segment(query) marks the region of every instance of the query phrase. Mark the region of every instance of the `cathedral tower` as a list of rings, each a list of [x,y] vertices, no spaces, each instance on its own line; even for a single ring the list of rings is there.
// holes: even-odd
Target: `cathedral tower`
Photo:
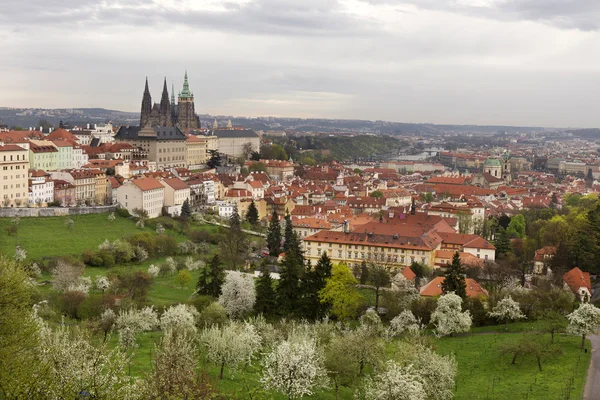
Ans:
[[[171,109],[171,105],[169,100],[169,96],[167,88],[166,77],[164,80],[163,90],[159,109],[160,117],[159,125],[161,126],[168,127],[173,126],[172,122]]]
[[[148,85],[148,78],[146,77],[145,89],[144,91],[141,108],[140,125],[142,128],[149,124],[150,116],[152,109],[152,101]]]
[[[195,115],[194,97],[193,93],[189,89],[187,70],[184,77],[183,89],[179,94],[177,108],[177,125],[182,131],[186,129],[196,129],[200,128],[199,118]]]

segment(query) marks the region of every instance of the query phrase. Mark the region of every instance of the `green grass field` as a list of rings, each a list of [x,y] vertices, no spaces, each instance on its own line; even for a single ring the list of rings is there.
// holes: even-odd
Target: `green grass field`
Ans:
[[[584,353],[579,349],[580,337],[559,336],[556,341],[562,349],[562,354],[542,362],[543,371],[539,372],[535,358],[517,359],[516,365],[511,365],[510,356],[502,356],[498,348],[504,342],[519,340],[521,334],[497,334],[492,333],[437,339],[437,351],[442,354],[455,354],[459,369],[456,381],[455,400],[499,399],[538,399],[542,400],[561,399],[581,399],[591,353]],[[550,335],[544,335],[540,339],[550,341]]]
[[[106,239],[112,240],[125,237],[140,231],[136,226],[134,220],[118,217],[112,223],[108,219],[108,214],[75,215],[71,217],[75,223],[71,230],[64,224],[68,217],[49,217],[21,218],[17,235],[9,236],[5,228],[11,224],[11,218],[0,218],[0,254],[12,256],[17,244],[27,251],[27,260],[38,260],[44,257],[49,257],[65,255],[72,255],[79,256],[85,249],[94,249]]]

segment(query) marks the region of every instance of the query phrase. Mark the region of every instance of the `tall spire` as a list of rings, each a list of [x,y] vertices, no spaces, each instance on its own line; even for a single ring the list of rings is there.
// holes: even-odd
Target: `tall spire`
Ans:
[[[143,127],[147,125],[149,121],[150,114],[152,110],[152,101],[148,85],[148,79],[146,76],[145,88],[142,101],[141,107],[140,122],[140,126]]]
[[[175,103],[175,97],[174,92],[175,94],[174,88],[174,84],[172,83],[171,100],[171,107],[174,107]]]
[[[192,98],[193,96],[194,95],[190,92],[189,87],[188,79],[187,70],[185,72],[184,79],[183,88],[179,95],[180,98]]]
[[[160,115],[160,122],[159,122],[161,126],[172,126],[171,107],[167,87],[166,78],[165,76],[159,111]]]

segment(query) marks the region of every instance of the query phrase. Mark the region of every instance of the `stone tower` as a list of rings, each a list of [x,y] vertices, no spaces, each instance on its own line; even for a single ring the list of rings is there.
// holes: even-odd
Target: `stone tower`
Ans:
[[[193,93],[189,89],[187,70],[184,77],[183,89],[179,94],[177,108],[177,125],[181,130],[190,129],[196,129],[200,128],[199,118],[195,115],[194,97]]]
[[[146,76],[145,88],[142,101],[140,119],[140,125],[142,128],[149,124],[150,120],[150,115],[152,111],[152,101],[148,85],[148,78]]]
[[[512,179],[511,172],[510,153],[505,153],[503,158],[502,169],[502,178],[505,182],[510,183]]]
[[[159,120],[159,125],[161,126],[168,127],[173,126],[171,112],[171,105],[167,88],[166,78],[165,77],[159,110],[160,117]]]

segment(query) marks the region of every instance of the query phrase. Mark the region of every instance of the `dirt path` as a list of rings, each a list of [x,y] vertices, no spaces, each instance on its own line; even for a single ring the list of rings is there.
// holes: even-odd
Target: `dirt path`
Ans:
[[[587,374],[583,397],[583,400],[596,400],[600,399],[600,335],[595,334],[588,337],[591,343],[591,352],[592,350],[591,360]]]

